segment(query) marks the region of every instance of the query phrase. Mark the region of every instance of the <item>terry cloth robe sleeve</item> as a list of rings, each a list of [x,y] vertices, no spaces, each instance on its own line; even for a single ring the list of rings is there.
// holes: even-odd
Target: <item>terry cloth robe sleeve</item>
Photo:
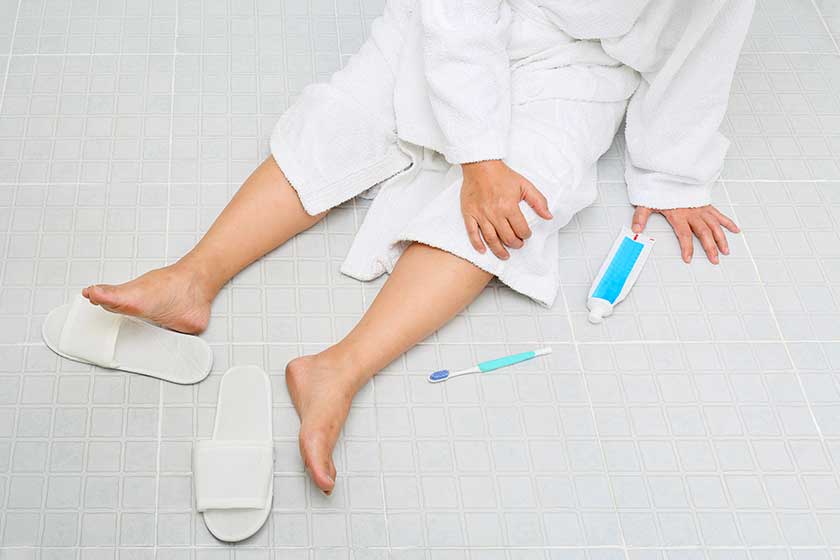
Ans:
[[[506,4],[500,0],[420,0],[423,29],[423,56],[428,94],[434,116],[444,136],[443,154],[451,164],[506,158],[511,114],[510,87],[510,71],[507,48],[511,12]]]
[[[614,39],[602,39],[602,45],[608,54],[640,72],[642,81],[628,104],[625,134],[627,147],[625,176],[631,204],[658,209],[697,207],[709,204],[711,186],[719,177],[730,142],[718,131],[725,113],[736,64],[752,15],[755,0],[711,0],[700,2],[687,2],[680,0],[655,0],[650,2],[627,34]]]

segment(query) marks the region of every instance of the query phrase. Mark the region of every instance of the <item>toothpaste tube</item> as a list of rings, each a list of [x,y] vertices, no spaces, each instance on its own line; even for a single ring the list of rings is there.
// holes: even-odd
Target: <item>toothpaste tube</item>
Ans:
[[[601,323],[605,317],[611,314],[615,305],[624,299],[634,284],[655,242],[653,238],[634,233],[629,229],[625,227],[618,236],[593,283],[588,295],[587,307],[590,311],[588,318],[591,323]]]

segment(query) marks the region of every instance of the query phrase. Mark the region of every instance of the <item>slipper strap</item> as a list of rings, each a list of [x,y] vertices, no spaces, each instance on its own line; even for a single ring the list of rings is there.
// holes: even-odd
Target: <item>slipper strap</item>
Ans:
[[[69,357],[112,369],[117,366],[114,357],[117,338],[124,316],[109,312],[98,306],[92,304],[81,295],[72,302],[62,330],[58,345],[58,350]]]
[[[197,511],[224,509],[262,509],[266,507],[273,479],[273,443],[269,441],[204,440],[196,443],[193,455],[193,473]]]

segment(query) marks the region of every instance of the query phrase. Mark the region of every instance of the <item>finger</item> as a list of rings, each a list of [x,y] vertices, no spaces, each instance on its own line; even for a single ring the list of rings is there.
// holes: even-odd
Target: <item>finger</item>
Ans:
[[[713,208],[714,213],[718,219],[721,224],[732,233],[739,233],[740,229],[734,221],[724,214],[715,208]]]
[[[517,237],[523,240],[530,238],[532,232],[522,212],[519,210],[507,218],[510,225]]]
[[[721,225],[716,216],[705,217],[706,223],[710,228],[716,244],[720,251],[725,255],[729,255],[729,250],[728,241]]]
[[[504,247],[500,240],[494,227],[490,222],[485,220],[480,225],[481,233],[485,241],[489,247],[492,253],[500,259],[505,260],[509,257],[509,253]]]
[[[646,207],[638,206],[635,210],[632,222],[632,231],[635,233],[641,233],[646,226],[648,219],[652,213],[652,210]]]
[[[548,207],[548,202],[544,195],[532,184],[526,181],[523,193],[523,198],[536,213],[542,218],[547,220],[553,217]]]
[[[710,262],[714,264],[719,264],[719,253],[711,230],[704,220],[697,218],[690,222],[692,230],[699,240]]]
[[[668,220],[672,227],[677,237],[680,246],[682,259],[685,263],[690,263],[693,255],[693,239],[690,226],[686,220],[682,219],[678,220],[673,218],[668,217]]]
[[[486,253],[486,247],[481,237],[476,219],[471,216],[467,216],[465,219],[465,224],[469,239],[471,244],[475,250],[482,254]]]
[[[493,222],[497,233],[505,246],[515,249],[520,249],[523,245],[523,241],[518,237],[517,237],[506,218],[501,218]]]

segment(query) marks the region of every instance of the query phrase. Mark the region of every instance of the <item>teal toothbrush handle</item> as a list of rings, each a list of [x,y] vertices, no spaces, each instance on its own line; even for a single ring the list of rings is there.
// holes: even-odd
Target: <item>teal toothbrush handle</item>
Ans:
[[[533,358],[537,355],[535,351],[528,351],[479,363],[478,367],[481,372],[486,372],[519,363]]]

